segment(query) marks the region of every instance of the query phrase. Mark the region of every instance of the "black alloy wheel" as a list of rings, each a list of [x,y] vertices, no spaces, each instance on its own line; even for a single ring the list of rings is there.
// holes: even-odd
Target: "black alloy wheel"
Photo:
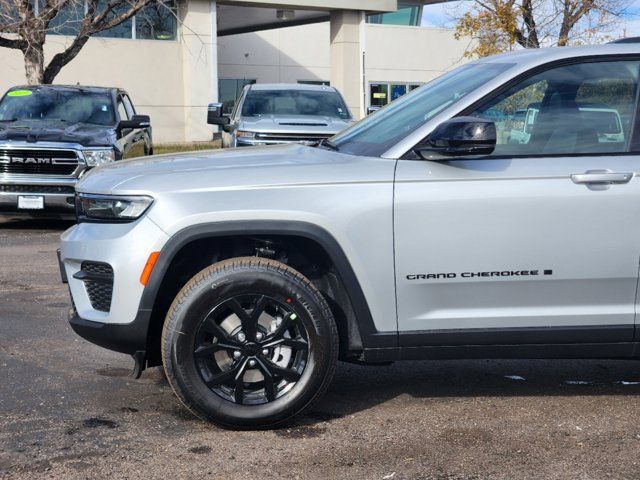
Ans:
[[[338,352],[338,333],[332,313],[324,297],[306,277],[283,263],[258,257],[240,257],[216,263],[197,274],[181,289],[167,313],[162,334],[162,359],[167,379],[177,396],[186,407],[201,418],[232,428],[266,428],[290,421],[317,401],[329,385],[336,367]]]
[[[291,307],[292,298],[287,298],[284,304],[266,295],[249,294],[230,297],[215,307],[204,316],[197,334],[193,354],[199,372],[206,385],[219,396],[239,404],[259,404],[273,401],[291,389],[303,374],[306,365],[309,348],[308,336],[304,325],[297,321],[298,315]]]

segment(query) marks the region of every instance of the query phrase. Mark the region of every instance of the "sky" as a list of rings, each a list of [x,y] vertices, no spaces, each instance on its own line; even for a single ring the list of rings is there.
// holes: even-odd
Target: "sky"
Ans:
[[[451,12],[455,11],[457,15],[469,9],[473,1],[467,0],[451,2],[425,6],[421,23],[425,26],[447,27],[452,28],[455,23],[451,18]],[[611,36],[616,37],[629,36],[640,36],[640,0],[633,0],[626,12],[623,19],[620,24],[617,32],[612,32]]]

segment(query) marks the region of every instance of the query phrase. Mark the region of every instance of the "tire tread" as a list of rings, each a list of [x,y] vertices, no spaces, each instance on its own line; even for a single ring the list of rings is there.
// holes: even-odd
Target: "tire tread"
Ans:
[[[321,315],[326,319],[331,335],[331,350],[330,355],[332,359],[321,386],[310,400],[291,415],[284,419],[258,428],[269,428],[286,423],[302,412],[312,407],[322,396],[326,391],[333,378],[336,369],[339,344],[338,339],[338,330],[331,310],[327,302],[321,293],[310,280],[298,271],[279,261],[258,257],[236,257],[218,262],[204,269],[191,278],[180,291],[172,303],[166,316],[161,338],[161,349],[164,370],[169,384],[181,403],[193,414],[199,418],[219,424],[228,428],[241,429],[246,428],[235,425],[225,424],[216,419],[203,414],[182,392],[177,386],[171,360],[169,334],[173,330],[178,319],[178,313],[194,291],[202,287],[202,284],[208,282],[213,275],[242,271],[252,272],[261,271],[273,272],[281,275],[312,293],[321,309]]]

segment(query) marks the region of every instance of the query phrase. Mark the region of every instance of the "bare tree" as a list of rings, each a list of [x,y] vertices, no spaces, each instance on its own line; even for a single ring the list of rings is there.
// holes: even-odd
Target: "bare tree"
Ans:
[[[162,0],[0,0],[0,47],[20,50],[24,57],[25,72],[28,84],[52,83],[61,69],[76,57],[91,36],[122,24],[146,7],[153,5],[162,5],[173,14],[168,6],[164,5]],[[49,33],[72,33],[72,40],[45,65],[44,46]]]
[[[471,37],[474,41],[464,56],[484,56],[520,48],[539,48],[543,46],[565,46],[571,44],[582,44],[604,39],[619,23],[621,18],[632,3],[631,0],[475,0],[472,9],[457,19],[455,38]]]

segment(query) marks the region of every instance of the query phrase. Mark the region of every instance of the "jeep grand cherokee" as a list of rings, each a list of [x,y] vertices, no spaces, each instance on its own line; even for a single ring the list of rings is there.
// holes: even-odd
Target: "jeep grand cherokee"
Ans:
[[[640,44],[622,44],[522,51],[475,61],[433,80],[316,147],[293,145],[169,156],[123,162],[86,175],[77,186],[80,223],[63,234],[61,254],[74,305],[70,321],[77,333],[102,346],[134,355],[139,368],[162,364],[172,387],[185,406],[202,417],[232,427],[271,426],[288,420],[314,403],[329,384],[338,360],[375,363],[409,359],[532,357],[560,358],[583,357],[639,358],[637,309],[640,244],[640,137],[638,110]],[[509,136],[523,109],[539,102],[526,142],[510,143]],[[608,126],[581,106],[600,104],[620,116],[621,134],[608,139]]]

